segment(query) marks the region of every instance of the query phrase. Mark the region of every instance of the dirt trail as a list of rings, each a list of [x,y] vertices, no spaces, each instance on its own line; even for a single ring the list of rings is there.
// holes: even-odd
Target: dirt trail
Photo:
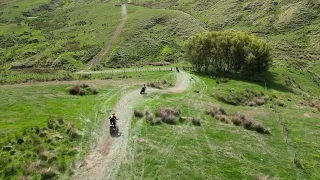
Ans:
[[[78,180],[76,179],[89,180],[116,179],[116,175],[121,164],[125,159],[128,146],[128,140],[130,127],[130,123],[133,112],[135,105],[142,97],[139,93],[139,89],[131,92],[127,93],[121,97],[119,101],[116,105],[113,110],[117,115],[119,119],[118,124],[120,131],[121,135],[118,137],[110,137],[108,128],[109,124],[107,119],[103,122],[101,135],[99,137],[96,146],[92,150],[85,158],[83,162],[77,170],[75,174],[71,179]],[[177,82],[175,86],[169,89],[165,90],[160,90],[148,88],[147,91],[149,93],[155,93],[159,92],[164,93],[177,93],[185,91],[190,85],[191,75],[185,72],[176,73],[177,78]]]
[[[85,71],[89,70],[92,66],[96,65],[108,52],[110,49],[110,48],[115,41],[118,36],[121,32],[123,28],[127,18],[127,11],[126,4],[123,4],[121,14],[122,12],[122,18],[119,24],[113,33],[113,36],[112,34],[111,38],[105,47],[93,60],[88,63],[86,68],[83,70]]]

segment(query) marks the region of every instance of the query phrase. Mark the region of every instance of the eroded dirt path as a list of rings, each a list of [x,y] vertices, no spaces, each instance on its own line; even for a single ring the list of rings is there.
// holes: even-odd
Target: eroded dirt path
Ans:
[[[128,142],[131,118],[132,118],[134,108],[137,102],[143,97],[139,93],[140,89],[138,89],[125,94],[121,97],[119,101],[116,105],[113,110],[117,115],[119,119],[118,124],[120,131],[121,135],[117,137],[111,137],[109,134],[109,120],[107,119],[103,122],[101,135],[99,137],[96,146],[92,148],[91,152],[86,156],[83,162],[80,166],[76,171],[72,179],[76,180],[80,179],[85,180],[94,180],[111,179],[115,179],[121,164],[125,159],[128,146]],[[184,91],[190,87],[191,75],[185,72],[176,73],[177,78],[177,82],[175,86],[171,88],[163,90],[160,90],[148,88],[147,91],[149,93],[179,93]]]
[[[89,70],[92,66],[96,65],[109,51],[112,45],[115,41],[118,36],[121,32],[123,28],[127,18],[127,11],[126,4],[122,4],[122,8],[121,12],[122,14],[122,18],[119,24],[113,33],[113,36],[112,34],[111,38],[105,47],[93,60],[88,63],[86,68],[83,70],[85,71]]]

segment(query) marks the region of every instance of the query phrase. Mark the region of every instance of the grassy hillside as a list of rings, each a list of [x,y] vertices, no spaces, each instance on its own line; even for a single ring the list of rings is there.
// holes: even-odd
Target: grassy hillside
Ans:
[[[182,60],[181,46],[183,41],[191,35],[204,31],[204,30],[194,18],[182,12],[162,9],[152,9],[128,5],[128,14],[127,21],[123,30],[113,47],[113,49],[109,56],[105,58],[103,64],[110,67],[115,66],[129,66],[134,64],[143,65],[150,63],[159,61],[176,62]]]
[[[176,9],[187,13],[193,16],[203,23],[209,30],[224,30],[228,29],[249,31],[263,37],[270,42],[274,49],[274,59],[286,59],[295,62],[296,60],[315,61],[320,59],[320,32],[319,28],[320,20],[320,1],[316,0],[289,1],[285,0],[275,1],[266,1],[246,0],[242,1],[232,0],[220,1],[214,0],[210,1],[202,0],[201,1],[187,0],[180,1],[176,0],[165,0],[161,1],[151,0],[135,0],[132,4],[153,8],[157,8]]]
[[[308,92],[291,85],[281,86],[281,79],[276,79],[271,83],[267,82],[267,90],[264,84],[247,82],[240,78],[232,78],[228,80],[195,74],[199,77],[192,78],[193,88],[186,92],[178,95],[174,94],[154,95],[152,101],[142,102],[137,109],[145,112],[149,110],[152,114],[153,120],[148,116],[141,118],[136,117],[132,123],[130,144],[133,149],[129,150],[127,159],[118,174],[118,179],[129,179],[133,178],[146,179],[281,179],[318,179],[320,170],[318,150],[320,146],[319,132],[319,128],[316,124],[319,120],[319,112],[314,108],[306,104],[297,107],[299,103],[309,101],[300,94],[289,92],[294,91]],[[237,111],[245,115],[251,120],[262,123],[264,127],[270,130],[271,135],[261,134],[244,125],[235,126],[232,118]],[[174,124],[163,121],[159,123],[156,110],[162,107],[171,107],[176,110],[180,108],[181,114],[174,118]],[[232,105],[234,101],[246,99],[251,97],[250,93],[265,97],[263,103],[258,105],[249,103],[245,104]],[[287,76],[296,80],[296,85],[311,84],[309,79],[289,72]],[[215,106],[223,108],[226,114],[213,117],[205,112]],[[310,92],[316,97],[320,96],[317,86],[310,85]],[[288,129],[290,138],[286,141],[286,135],[283,131],[283,125]],[[278,74],[285,73],[276,68],[272,73]],[[192,121],[193,118],[200,119],[200,126]],[[222,101],[221,96],[227,97],[228,101]],[[284,107],[278,102],[283,101]],[[272,110],[277,109],[277,114]],[[235,96],[243,92],[240,96]]]
[[[120,7],[105,3],[91,2],[75,3],[71,1],[43,1],[12,1],[0,5],[1,24],[0,37],[1,41],[0,48],[0,65],[4,68],[18,69],[43,67],[50,68],[62,69],[70,71],[75,71],[93,58],[108,41],[112,33],[119,22],[121,17]]]

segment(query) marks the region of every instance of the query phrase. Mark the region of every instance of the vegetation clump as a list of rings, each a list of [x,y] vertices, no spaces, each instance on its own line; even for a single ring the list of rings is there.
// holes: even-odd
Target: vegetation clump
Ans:
[[[252,34],[245,32],[233,32],[225,31],[223,32],[206,32],[197,34],[189,38],[185,43],[184,47],[186,60],[195,66],[198,71],[203,70],[207,72],[208,70],[222,72],[239,72],[248,75],[253,75],[267,71],[271,62],[271,50],[267,43],[262,40],[257,38]]]
[[[134,115],[139,118],[142,118],[144,115],[145,114],[141,111],[136,109],[134,111]]]
[[[145,114],[146,118],[146,121],[150,123],[152,125],[158,125],[162,123],[162,122],[165,123],[173,125],[177,123],[176,118],[176,117],[180,117],[181,113],[182,112],[178,109],[179,110],[174,110],[173,108],[169,107],[160,107],[162,108],[158,108],[155,115],[155,119],[151,111],[147,110]]]
[[[222,94],[218,93],[214,95],[213,96],[218,100],[225,103],[238,106],[239,105],[256,106],[260,106],[266,103],[266,99],[263,92],[257,92],[252,90],[246,89],[245,89],[241,92],[237,92],[233,90],[232,90],[227,94]]]
[[[68,87],[69,94],[74,95],[80,95],[80,96],[93,94],[94,95],[98,94],[98,91],[95,89],[86,84],[77,84],[79,85],[75,85],[69,88]]]
[[[195,117],[191,118],[191,121],[193,125],[197,126],[201,126],[201,119],[198,117]]]
[[[243,128],[250,130],[254,130],[262,134],[270,134],[269,130],[265,129],[261,122],[257,122],[250,118],[238,112],[232,115],[228,115],[224,109],[220,107],[215,107],[215,106],[206,111],[207,114],[218,120],[227,124],[231,123],[231,122],[236,126],[243,126]]]
[[[41,179],[50,179],[54,178],[67,170],[71,161],[78,152],[78,143],[75,143],[79,140],[80,135],[74,124],[65,122],[62,117],[54,118],[49,116],[46,126],[42,127],[35,127],[24,130],[23,135],[16,135],[16,140],[22,139],[25,141],[21,143],[15,143],[9,138],[6,142],[0,142],[4,144],[0,153],[1,156],[0,161],[1,164],[0,171],[3,175],[2,177],[6,179],[18,179],[17,175],[20,175],[20,179],[26,177],[30,178],[41,177]],[[16,159],[19,159],[19,164],[16,164]],[[24,158],[20,158],[22,154]]]

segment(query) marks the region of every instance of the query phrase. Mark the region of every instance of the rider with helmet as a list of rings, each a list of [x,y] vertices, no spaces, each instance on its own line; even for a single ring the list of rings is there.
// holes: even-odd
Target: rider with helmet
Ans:
[[[109,116],[110,124],[110,125],[114,125],[115,128],[116,126],[116,120],[118,120],[117,117],[116,118],[114,111],[110,117]]]
[[[140,92],[140,94],[141,94],[145,93],[146,89],[146,85],[144,83]]]

